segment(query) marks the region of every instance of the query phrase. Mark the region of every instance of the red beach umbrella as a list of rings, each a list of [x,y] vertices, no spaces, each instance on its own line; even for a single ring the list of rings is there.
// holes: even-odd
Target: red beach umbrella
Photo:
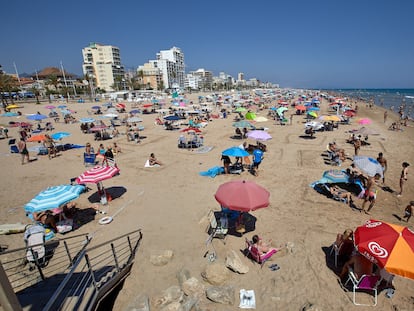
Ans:
[[[238,211],[245,212],[253,211],[257,209],[266,207],[269,205],[269,201],[270,193],[266,189],[252,181],[238,180],[234,180],[220,185],[215,194],[215,199],[224,207],[234,210]]]
[[[355,245],[360,253],[377,265],[390,273],[413,279],[414,279],[414,232],[409,228],[380,221],[371,219],[362,226],[358,227],[355,231]]]
[[[183,132],[192,132],[190,131],[197,133],[202,133],[202,131],[200,129],[196,128],[195,128],[190,127],[186,128],[180,131]]]
[[[116,103],[116,108],[118,108],[125,109],[126,107],[127,106],[123,103],[118,103],[117,105]]]
[[[98,183],[104,180],[111,178],[119,173],[120,169],[118,167],[110,166],[96,166],[81,174],[76,180],[77,184],[94,183]]]
[[[346,110],[343,114],[343,115],[348,117],[352,117],[356,116],[356,112],[353,110]]]
[[[302,111],[306,111],[306,107],[303,105],[299,105],[295,106],[295,109],[298,110]]]

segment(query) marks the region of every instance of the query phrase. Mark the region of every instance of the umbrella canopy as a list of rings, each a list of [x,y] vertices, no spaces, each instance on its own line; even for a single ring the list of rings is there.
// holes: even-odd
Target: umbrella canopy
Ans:
[[[268,140],[272,138],[270,134],[269,135],[266,131],[258,130],[252,130],[254,131],[250,131],[247,133],[247,137],[252,139],[264,141]]]
[[[127,106],[123,103],[118,103],[117,105],[116,103],[116,108],[118,108],[125,109],[126,107]]]
[[[310,116],[314,117],[314,118],[318,117],[318,114],[314,111],[309,111],[306,113]]]
[[[179,117],[175,115],[172,115],[164,117],[165,120],[170,121],[176,121],[180,120],[180,117]]]
[[[381,175],[382,178],[383,174],[383,168],[379,162],[375,159],[367,156],[354,156],[353,162],[357,168],[365,174],[371,177],[375,176],[377,173]]]
[[[56,208],[79,197],[80,193],[81,193],[85,190],[85,186],[81,185],[62,185],[58,186],[52,186],[41,192],[28,203],[27,203],[24,208],[27,213],[39,212]]]
[[[295,106],[295,109],[298,110],[302,111],[306,111],[306,107],[303,105],[299,105]]]
[[[5,113],[4,113],[0,116],[8,117],[12,117],[17,116],[20,114],[13,112],[7,112]]]
[[[307,109],[309,111],[319,111],[320,109],[321,108],[317,107],[312,106]]]
[[[357,113],[353,110],[347,110],[342,114],[345,116],[350,117],[354,117],[356,114]]]
[[[94,120],[96,119],[87,117],[85,118],[81,118],[80,121],[82,123],[92,123],[96,121]]]
[[[65,105],[59,105],[58,108],[60,109],[64,109],[68,107]]]
[[[241,128],[254,129],[255,129],[255,126],[249,122],[244,120],[240,121],[239,121],[232,124],[233,127]]]
[[[128,123],[136,123],[144,121],[140,118],[138,117],[132,117],[130,118],[129,118],[125,121]]]
[[[46,115],[38,114],[33,114],[35,115],[31,115],[27,116],[27,119],[32,120],[38,121],[48,118]]]
[[[357,121],[359,123],[357,124],[363,125],[367,125],[372,123],[371,119],[367,118],[362,118]]]
[[[97,125],[90,129],[90,131],[95,132],[103,130],[108,128],[108,126],[107,126],[103,124],[104,125],[100,124],[102,125]]]
[[[11,104],[11,105],[6,106],[6,109],[16,109],[21,107],[15,104]]]
[[[323,115],[319,117],[319,120],[324,121],[333,121],[337,122],[341,121],[341,118],[339,116],[335,115]]]
[[[39,135],[34,135],[28,138],[27,141],[30,142],[42,141],[46,140],[46,138],[44,134],[37,134]]]
[[[238,107],[238,108],[234,110],[237,112],[243,112],[247,110],[246,108],[242,107]]]
[[[202,132],[199,128],[187,127],[189,128],[182,129],[181,132],[189,132],[202,133]]]
[[[280,107],[276,109],[276,112],[280,115],[281,115],[286,111],[289,109],[285,107]]]
[[[58,133],[53,133],[51,136],[51,138],[55,140],[59,140],[63,138],[71,136],[71,134],[67,132],[56,132]]]
[[[340,170],[336,170],[332,169],[332,170],[325,171],[322,176],[324,181],[325,180],[326,180],[325,183],[348,183],[349,181],[349,177],[344,171]]]
[[[232,147],[227,149],[223,151],[222,150],[222,155],[228,156],[241,157],[249,156],[250,154],[246,151],[245,150],[238,147]]]
[[[215,194],[215,199],[224,207],[234,210],[238,211],[245,212],[253,211],[257,209],[266,207],[269,205],[269,201],[270,193],[266,189],[252,181],[234,180],[220,185]]]
[[[56,107],[52,105],[48,105],[44,107],[47,109],[55,109]]]
[[[118,114],[112,113],[108,113],[104,115],[103,116],[103,117],[108,118],[114,118],[118,117]]]
[[[132,114],[136,114],[140,113],[140,110],[136,109],[132,110],[128,113]]]
[[[101,108],[101,106],[97,106],[99,105],[95,106],[92,106],[91,109],[96,110]]]
[[[362,226],[358,227],[355,231],[354,236],[355,245],[360,253],[373,262],[390,273],[413,279],[414,279],[414,232],[406,227],[371,219]]]
[[[119,171],[120,171],[118,167],[110,166],[96,166],[81,174],[77,179],[76,177],[76,181],[78,184],[91,183],[98,183],[104,180],[111,178],[119,173]]]
[[[148,108],[153,106],[153,104],[144,104],[143,106],[144,108]]]
[[[256,118],[256,114],[252,112],[248,112],[247,114],[246,112],[245,118],[248,120],[254,120]]]

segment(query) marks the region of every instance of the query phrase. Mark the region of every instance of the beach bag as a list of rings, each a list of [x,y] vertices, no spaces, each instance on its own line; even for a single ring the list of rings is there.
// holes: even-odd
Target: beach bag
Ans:
[[[67,218],[69,219],[64,219],[56,223],[56,225],[58,232],[62,234],[67,232],[72,231],[73,227],[73,219],[71,219]]]
[[[39,225],[34,225],[27,228],[24,234],[24,241],[25,239],[27,249],[26,254],[26,258],[28,262],[33,263],[42,267],[45,263],[45,256],[46,252],[44,244],[45,240],[45,228]]]

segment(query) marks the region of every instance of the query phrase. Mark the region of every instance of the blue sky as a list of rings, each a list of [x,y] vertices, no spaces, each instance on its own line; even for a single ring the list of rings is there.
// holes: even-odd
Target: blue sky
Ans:
[[[254,78],[279,84],[283,87],[326,88],[414,88],[414,27],[413,20],[414,0],[381,1],[365,0],[329,1],[325,0],[255,1],[234,0],[134,1],[83,0],[61,1],[42,0],[38,1],[7,1],[1,5],[1,32],[0,63],[6,72],[15,73],[13,61],[20,73],[31,73],[49,66],[59,67],[61,61],[68,72],[82,75],[82,49],[92,42],[118,46],[121,51],[121,61],[127,67],[136,67],[155,57],[156,53],[174,46],[181,48],[185,56],[186,71],[204,68],[216,75],[222,71],[237,77],[237,72],[243,72],[247,79]]]

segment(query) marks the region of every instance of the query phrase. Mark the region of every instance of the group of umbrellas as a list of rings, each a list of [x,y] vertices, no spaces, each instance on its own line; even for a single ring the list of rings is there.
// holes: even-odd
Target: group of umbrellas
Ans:
[[[85,189],[85,184],[89,183],[98,184],[98,190],[102,190],[101,183],[104,180],[111,178],[119,173],[120,169],[116,166],[104,165],[102,166],[96,166],[86,171],[77,177],[76,180],[77,185],[62,185],[49,187],[41,192],[33,198],[30,202],[26,204],[24,208],[28,216],[32,219],[32,213],[55,209],[69,202],[78,198]]]

